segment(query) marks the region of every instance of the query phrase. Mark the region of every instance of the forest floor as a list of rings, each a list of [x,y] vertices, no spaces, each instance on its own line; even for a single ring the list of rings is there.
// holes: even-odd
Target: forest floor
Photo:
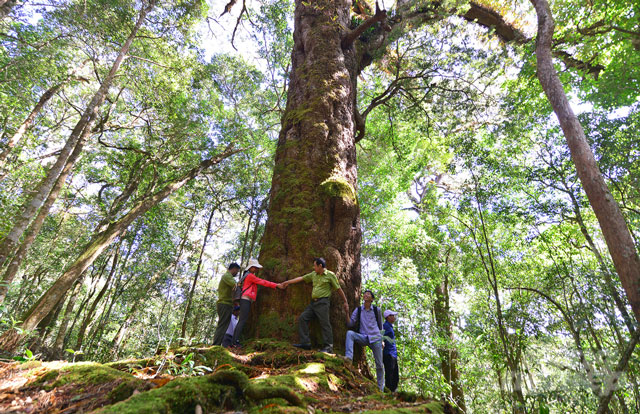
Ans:
[[[441,403],[408,393],[379,393],[374,380],[362,374],[358,368],[340,356],[318,352],[298,350],[285,343],[271,340],[255,340],[239,351],[233,352],[217,346],[187,347],[173,349],[150,358],[126,360],[110,363],[52,361],[0,362],[0,413],[137,413],[234,413],[275,413],[298,414],[325,413],[423,413],[446,414],[448,407],[444,408]]]

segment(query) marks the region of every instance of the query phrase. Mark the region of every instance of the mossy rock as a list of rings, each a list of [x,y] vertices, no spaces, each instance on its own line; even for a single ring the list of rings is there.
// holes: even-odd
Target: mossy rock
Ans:
[[[372,410],[362,411],[361,414],[413,414],[417,413],[428,414],[444,414],[443,405],[438,402],[429,402],[431,403],[422,404],[410,407],[398,407],[390,408],[379,410]]]
[[[283,341],[270,338],[262,338],[260,339],[255,339],[248,343],[246,349],[249,353],[250,352],[275,351],[292,350],[291,344],[287,341]]]
[[[98,363],[90,362],[79,362],[81,363],[70,364],[60,368],[48,371],[29,384],[29,386],[38,386],[44,389],[50,389],[68,384],[74,384],[80,386],[84,384],[91,385],[108,383],[108,382],[125,380],[141,384],[143,382],[127,373],[124,373],[115,369]]]
[[[148,367],[154,365],[156,359],[152,358],[148,358],[136,359],[132,358],[124,360],[112,362],[104,364],[106,366],[120,371],[124,371],[129,372],[134,369],[138,369]]]
[[[402,393],[393,395],[378,392],[375,381],[364,377],[354,365],[337,355],[295,349],[288,342],[269,338],[247,341],[243,355],[237,355],[220,346],[202,347],[176,347],[165,354],[146,359],[131,359],[104,365],[87,362],[72,364],[58,362],[46,363],[28,370],[16,365],[26,378],[36,378],[20,390],[26,395],[21,398],[32,397],[34,401],[25,412],[65,412],[71,410],[105,413],[194,413],[199,405],[203,412],[216,413],[235,411],[250,413],[298,414],[307,413],[307,407],[313,407],[317,413],[342,412],[348,410],[371,414],[386,413],[443,413],[442,404],[430,401],[416,394]],[[177,377],[164,376],[160,379],[142,380],[129,374],[129,370],[157,370],[157,361],[163,357],[172,358],[174,365],[191,352],[198,364],[211,367],[215,372],[205,376]],[[59,402],[53,407],[47,405],[51,400]]]
[[[206,412],[221,411],[221,408],[232,409],[241,408],[236,398],[236,388],[232,385],[217,384],[206,377],[191,377],[189,378],[180,378],[170,382],[165,386],[132,396],[127,400],[99,410],[97,413],[142,414],[178,413],[195,412],[196,406],[200,405]]]
[[[235,369],[223,369],[215,373],[201,377],[180,378],[170,382],[164,387],[135,395],[123,402],[101,409],[98,413],[138,414],[153,413],[178,413],[195,412],[196,407],[200,406],[205,412],[218,412],[232,410],[238,410],[263,404],[268,400],[278,400],[279,405],[291,404],[297,407],[305,407],[302,399],[286,387],[277,387],[251,383],[245,373]]]
[[[47,391],[62,387],[68,388],[68,393],[78,395],[87,393],[96,386],[100,386],[106,397],[102,396],[108,403],[114,403],[127,399],[137,390],[147,390],[153,386],[129,374],[101,364],[90,362],[80,362],[82,363],[69,364],[57,369],[53,369],[36,375],[38,376],[24,388],[29,389],[39,388]]]

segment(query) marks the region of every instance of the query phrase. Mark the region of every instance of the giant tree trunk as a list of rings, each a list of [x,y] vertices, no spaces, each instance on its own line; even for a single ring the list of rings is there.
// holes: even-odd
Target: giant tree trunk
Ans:
[[[264,265],[263,276],[272,281],[279,282],[296,277],[313,270],[312,261],[314,257],[326,257],[328,269],[335,272],[345,292],[351,308],[355,306],[361,285],[360,262],[361,234],[358,202],[356,196],[356,149],[354,141],[354,109],[358,64],[354,45],[350,44],[343,48],[341,42],[349,30],[351,0],[316,0],[308,2],[297,0],[294,17],[294,45],[292,55],[292,69],[285,111],[276,151],[266,227],[261,247],[260,262]],[[280,336],[292,341],[297,337],[295,320],[310,301],[311,286],[303,283],[291,286],[284,292],[264,288],[258,296],[257,312],[253,312],[256,337]],[[343,347],[346,329],[344,310],[340,297],[334,294],[331,315],[335,347]]]
[[[87,245],[84,251],[65,271],[31,308],[24,317],[24,322],[19,326],[24,330],[33,330],[38,324],[53,308],[62,298],[84,271],[99,257],[101,253],[126,231],[130,224],[160,202],[197,176],[204,170],[237,152],[229,146],[224,152],[212,158],[203,161],[184,175],[169,183],[159,191],[144,198],[136,203],[129,212],[119,219],[110,223],[104,230],[95,234]],[[0,347],[6,351],[11,352],[18,346],[24,335],[19,333],[16,329],[10,329],[0,336]]]
[[[549,5],[546,0],[531,0],[538,16],[538,33],[536,53],[537,57],[537,75],[558,119],[568,144],[581,183],[598,220],[614,264],[636,319],[640,322],[640,260],[632,238],[624,218],[615,200],[611,194],[603,178],[585,135],[582,127],[570,106],[562,85],[553,66],[551,51],[551,46],[553,39],[554,23]]]
[[[137,33],[144,22],[147,15],[155,5],[156,0],[151,0],[148,5],[144,5],[140,11],[138,19],[129,36],[121,48],[110,70],[84,111],[80,119],[75,126],[60,153],[56,161],[31,197],[30,196],[22,207],[19,215],[16,219],[14,225],[0,244],[0,266],[2,266],[15,249],[22,235],[38,210],[43,204],[76,146],[87,138],[97,117],[98,111],[103,102],[120,66],[124,60]]]

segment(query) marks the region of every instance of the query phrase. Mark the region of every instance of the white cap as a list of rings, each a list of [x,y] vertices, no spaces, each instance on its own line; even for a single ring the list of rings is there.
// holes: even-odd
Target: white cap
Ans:
[[[384,315],[385,320],[388,316],[397,315],[397,312],[395,312],[391,310],[385,310],[383,315]]]
[[[257,259],[252,259],[254,258],[250,259],[247,265],[247,269],[252,268],[250,267],[262,268],[263,266],[259,263]]]

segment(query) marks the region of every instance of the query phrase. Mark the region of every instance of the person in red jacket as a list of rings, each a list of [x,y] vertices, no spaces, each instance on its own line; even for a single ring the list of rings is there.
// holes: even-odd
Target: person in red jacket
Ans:
[[[239,319],[235,328],[232,341],[232,347],[240,347],[240,342],[239,340],[250,313],[251,303],[255,301],[257,296],[258,285],[265,286],[274,289],[276,288],[283,289],[287,288],[282,284],[277,284],[257,277],[255,274],[262,267],[256,259],[251,259],[248,264],[248,272],[243,280],[242,287],[242,295],[240,301],[240,308]]]

